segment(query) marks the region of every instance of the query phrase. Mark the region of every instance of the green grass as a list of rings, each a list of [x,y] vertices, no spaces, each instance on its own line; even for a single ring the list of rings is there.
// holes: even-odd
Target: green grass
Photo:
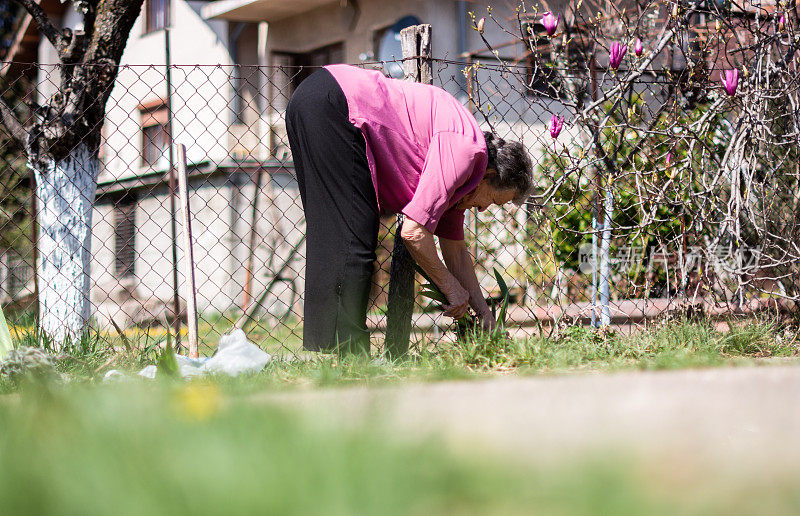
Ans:
[[[214,383],[160,383],[113,384],[106,387],[27,385],[18,396],[0,401],[0,500],[3,515],[100,515],[325,514],[674,514],[791,514],[800,510],[797,484],[784,477],[745,475],[689,473],[684,469],[674,476],[669,467],[657,467],[620,454],[603,453],[573,461],[528,461],[490,454],[488,450],[450,451],[440,436],[421,440],[399,439],[375,420],[343,427],[322,418],[300,417],[273,407],[253,403],[246,397],[223,395]]]
[[[276,357],[260,374],[243,378],[216,380],[228,390],[245,391],[273,388],[292,388],[300,386],[376,385],[410,380],[425,381],[478,378],[501,374],[558,374],[584,370],[665,369],[759,364],[767,357],[797,357],[800,352],[800,334],[796,328],[768,320],[751,319],[734,323],[725,331],[719,331],[709,322],[676,321],[651,326],[648,330],[626,335],[597,331],[584,327],[560,327],[548,334],[523,340],[473,336],[462,341],[419,344],[407,358],[395,361],[375,361],[368,357],[339,357],[323,354],[304,353],[300,348],[300,325],[280,326],[270,333],[262,328],[249,332],[249,338]],[[115,368],[132,372],[155,361],[158,343],[164,340],[164,329],[152,329],[137,338],[129,337],[130,350],[125,350],[121,340],[108,341],[89,335],[61,353],[57,369],[78,382],[96,382],[108,369]],[[201,325],[208,342],[217,340],[229,323],[222,319]],[[0,392],[13,390],[14,386],[0,377]],[[35,346],[36,339],[26,338],[16,343]]]
[[[764,363],[763,359],[773,357],[791,358],[800,355],[800,336],[796,329],[782,326],[774,322],[752,320],[723,331],[716,330],[710,323],[672,322],[632,335],[598,332],[584,327],[565,327],[549,336],[520,340],[472,338],[465,341],[427,346],[405,359],[391,362],[356,356],[342,358],[323,354],[310,354],[307,360],[297,361],[291,353],[269,364],[261,374],[236,379],[221,378],[215,379],[226,391],[239,393],[271,389],[289,389],[301,387],[324,387],[391,384],[406,381],[434,381],[491,377],[503,374],[533,375],[544,374],[560,374],[590,370],[644,370],[756,365]]]
[[[557,329],[552,335],[524,340],[503,340],[494,342],[486,339],[473,339],[451,345],[447,351],[467,366],[485,369],[500,368],[512,368],[536,373],[580,369],[666,369],[713,366],[741,363],[752,363],[755,358],[797,356],[800,351],[800,336],[795,328],[784,327],[773,321],[750,320],[743,324],[734,324],[724,331],[717,330],[710,322],[696,322],[678,321],[653,326],[649,329],[628,335],[623,335],[574,326]]]

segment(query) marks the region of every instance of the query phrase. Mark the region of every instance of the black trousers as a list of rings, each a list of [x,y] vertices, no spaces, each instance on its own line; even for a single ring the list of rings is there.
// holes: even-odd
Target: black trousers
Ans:
[[[301,82],[288,104],[286,114],[287,131],[307,224],[303,344],[307,350],[363,353],[369,351],[369,333],[366,327],[366,314],[376,253],[379,219],[376,195],[367,161],[365,141],[361,132],[349,121],[346,97],[328,70],[320,69]]]

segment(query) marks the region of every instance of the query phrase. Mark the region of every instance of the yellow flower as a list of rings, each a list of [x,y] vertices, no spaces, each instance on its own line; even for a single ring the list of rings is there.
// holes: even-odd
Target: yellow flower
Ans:
[[[190,419],[201,421],[207,420],[219,411],[221,403],[221,396],[216,385],[208,383],[195,382],[191,382],[177,391],[175,397],[175,404],[179,412]]]

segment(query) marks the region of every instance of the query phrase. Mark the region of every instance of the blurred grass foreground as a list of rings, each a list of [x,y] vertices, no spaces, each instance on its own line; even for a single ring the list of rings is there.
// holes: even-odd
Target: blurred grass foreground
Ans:
[[[800,333],[794,323],[753,320],[730,324],[724,332],[708,322],[669,321],[630,336],[565,326],[531,339],[468,339],[417,351],[402,361],[326,356],[298,360],[289,355],[273,360],[261,373],[234,378],[210,376],[189,381],[140,379],[134,372],[157,357],[154,337],[143,347],[118,348],[89,341],[48,358],[52,363],[38,372],[0,378],[0,515],[100,515],[333,514],[800,514],[800,490],[795,473],[754,471],[744,466],[726,470],[661,456],[642,457],[627,449],[567,454],[539,460],[523,453],[542,444],[521,442],[517,454],[492,448],[492,442],[467,444],[442,433],[410,435],[398,431],[379,410],[354,419],[338,418],[303,407],[299,399],[308,390],[333,387],[406,388],[409,382],[563,374],[578,372],[794,364],[800,350]],[[128,375],[108,383],[102,377],[113,366]],[[31,339],[14,344],[38,345]],[[326,389],[332,395],[350,391]]]
[[[789,514],[800,511],[800,494],[792,479],[706,477],[700,484],[683,470],[673,475],[614,455],[557,464],[519,461],[510,457],[490,456],[485,450],[468,453],[448,449],[440,438],[428,437],[416,441],[394,437],[375,420],[341,427],[323,418],[305,418],[245,396],[225,395],[214,382],[198,381],[190,383],[120,383],[103,386],[53,386],[46,383],[24,385],[19,394],[5,396],[0,404],[0,500],[3,515],[74,515],[355,514]]]

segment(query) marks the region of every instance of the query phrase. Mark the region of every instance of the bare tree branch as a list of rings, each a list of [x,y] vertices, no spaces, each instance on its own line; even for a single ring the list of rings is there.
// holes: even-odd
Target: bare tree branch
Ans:
[[[23,6],[36,22],[40,30],[56,49],[60,58],[64,49],[66,37],[64,33],[55,27],[39,4],[34,0],[13,0]]]

